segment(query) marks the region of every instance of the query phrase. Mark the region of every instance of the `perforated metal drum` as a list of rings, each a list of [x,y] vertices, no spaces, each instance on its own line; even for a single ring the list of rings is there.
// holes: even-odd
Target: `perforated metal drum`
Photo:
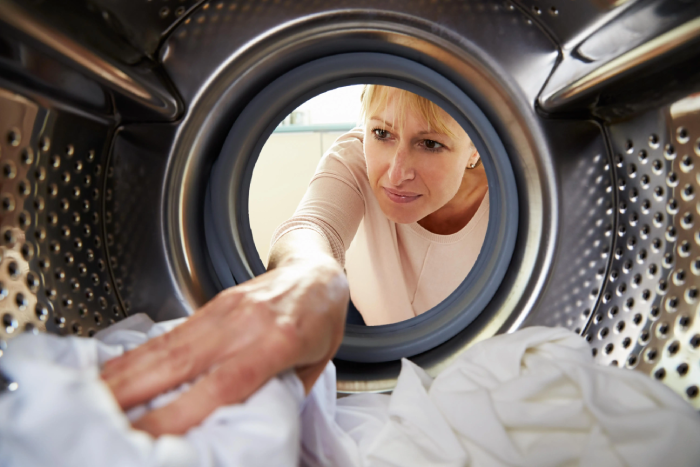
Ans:
[[[236,156],[230,206],[206,214],[210,176],[227,136],[248,104],[280,79],[313,62],[379,54],[429,69],[471,100],[484,120],[454,103],[456,111],[486,136],[486,125],[494,134],[484,147],[502,147],[506,165],[492,165],[503,188],[503,219],[517,219],[499,233],[493,251],[511,248],[502,272],[462,288],[433,320],[421,320],[423,341],[441,318],[452,331],[424,346],[404,347],[413,360],[435,374],[471,342],[530,325],[564,326],[586,337],[598,362],[649,373],[700,407],[700,331],[697,308],[700,279],[700,115],[700,87],[700,3],[687,1],[523,0],[498,2],[444,0],[224,1],[162,0],[35,2],[0,0],[0,351],[19,333],[44,331],[87,336],[133,313],[145,312],[158,321],[187,315],[221,289],[259,273],[247,219],[247,195],[257,142],[280,115],[260,113],[248,136],[251,149]],[[390,390],[398,371],[397,353],[386,359],[367,359],[347,349],[372,349],[372,338],[350,325],[337,364],[340,391]],[[398,79],[439,98],[439,89],[424,75],[398,72],[387,65],[319,77],[318,89],[347,81]],[[471,321],[457,319],[472,301],[484,300]],[[291,105],[306,94],[291,84],[282,99]],[[212,218],[228,218],[226,232],[217,231]],[[487,285],[493,292],[486,299],[473,291]]]

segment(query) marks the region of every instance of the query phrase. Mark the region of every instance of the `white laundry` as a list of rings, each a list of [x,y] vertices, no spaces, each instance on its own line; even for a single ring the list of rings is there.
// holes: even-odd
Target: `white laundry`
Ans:
[[[333,368],[329,367],[307,400],[302,417],[302,457],[305,464],[311,466],[538,466],[700,466],[700,415],[668,387],[638,372],[594,364],[588,344],[579,336],[567,330],[537,327],[495,337],[476,344],[462,354],[434,380],[413,363],[404,359],[398,383],[392,395],[364,394],[335,400]]]
[[[184,436],[163,436],[155,439],[144,432],[133,430],[107,387],[99,378],[99,366],[111,358],[173,328],[184,320],[154,324],[146,315],[135,315],[95,335],[96,339],[64,338],[45,334],[20,336],[12,341],[5,356],[0,359],[0,371],[18,384],[16,391],[0,395],[0,467],[64,466],[68,467],[95,466],[171,467],[208,466],[294,466],[298,464],[300,431],[298,414],[304,397],[303,385],[292,372],[269,382],[243,404],[219,408],[198,427],[192,429]],[[148,404],[130,411],[131,418],[137,418],[148,410],[165,404],[187,387],[159,396]]]
[[[179,324],[182,320],[154,325],[147,317],[138,314],[98,334],[95,339],[63,338],[48,335],[22,336],[13,341],[5,357],[0,358],[0,370],[20,385],[18,390],[0,395],[0,466],[252,466],[283,466],[302,465],[343,467],[378,466],[543,466],[556,465],[605,466],[673,466],[700,465],[700,415],[670,389],[638,372],[594,365],[586,341],[564,329],[531,328],[487,340],[470,347],[434,380],[406,359],[393,395],[365,394],[336,399],[334,367],[331,363],[305,400],[301,383],[292,372],[271,381],[245,403],[221,408],[184,436],[163,436],[155,440],[145,433],[133,430],[99,376],[99,364]],[[184,386],[128,413],[133,418],[176,397]]]

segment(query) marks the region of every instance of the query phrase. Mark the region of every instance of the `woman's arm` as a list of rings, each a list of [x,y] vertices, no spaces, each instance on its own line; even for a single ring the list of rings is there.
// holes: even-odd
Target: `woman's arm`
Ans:
[[[271,252],[269,271],[245,283],[221,292],[181,326],[106,364],[101,375],[111,389],[122,408],[127,409],[147,401],[159,394],[202,375],[192,388],[171,404],[151,412],[133,425],[156,436],[167,433],[181,433],[198,424],[219,406],[243,401],[268,380],[286,369],[294,367],[308,392],[341,343],[349,294],[347,281],[340,265],[333,257],[328,241],[313,230],[299,229],[287,233],[276,242]]]
[[[267,269],[269,271],[281,266],[302,262],[313,262],[323,263],[330,262],[343,271],[337,261],[335,261],[334,256],[328,241],[321,235],[315,231],[310,229],[296,229],[288,232],[277,240],[271,247]]]
[[[319,165],[317,172],[293,218],[281,226],[276,233],[267,272],[251,280],[221,292],[179,327],[106,364],[102,374],[122,408],[126,409],[147,401],[163,392],[201,376],[189,391],[167,406],[151,412],[133,425],[155,435],[182,432],[199,423],[219,406],[243,401],[268,380],[283,371],[294,368],[308,391],[342,342],[349,291],[342,265],[345,250],[354,236],[364,214],[364,201],[355,177],[366,174],[361,138],[363,133],[357,130],[340,137]]]

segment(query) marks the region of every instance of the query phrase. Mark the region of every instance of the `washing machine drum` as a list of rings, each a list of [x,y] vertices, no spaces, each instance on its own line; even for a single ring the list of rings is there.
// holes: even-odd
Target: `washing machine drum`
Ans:
[[[56,5],[7,1],[0,4],[0,190],[2,347],[24,329],[88,336],[130,314],[143,312],[158,320],[188,315],[219,291],[266,272],[250,232],[249,199],[252,174],[261,149],[279,123],[302,102],[331,89],[356,84],[383,84],[414,92],[441,106],[468,132],[481,156],[488,179],[490,208],[486,236],[475,265],[459,287],[441,304],[411,320],[380,326],[347,325],[344,340],[335,360],[340,392],[390,390],[404,356],[435,374],[472,342],[529,325],[562,326],[584,335],[598,363],[626,367],[655,375],[697,405],[699,326],[696,315],[700,268],[700,232],[697,227],[700,142],[699,56],[700,6],[691,2],[568,2],[393,1],[249,2],[244,0],[159,2],[97,0]]]

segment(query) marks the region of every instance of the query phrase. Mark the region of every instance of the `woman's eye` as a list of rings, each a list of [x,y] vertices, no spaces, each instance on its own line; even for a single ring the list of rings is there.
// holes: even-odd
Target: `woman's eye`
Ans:
[[[424,146],[428,149],[432,150],[436,150],[442,148],[443,146],[442,144],[436,141],[432,140],[424,140]]]
[[[389,136],[389,132],[385,130],[381,129],[374,129],[373,131],[376,137],[380,139],[387,139]]]

